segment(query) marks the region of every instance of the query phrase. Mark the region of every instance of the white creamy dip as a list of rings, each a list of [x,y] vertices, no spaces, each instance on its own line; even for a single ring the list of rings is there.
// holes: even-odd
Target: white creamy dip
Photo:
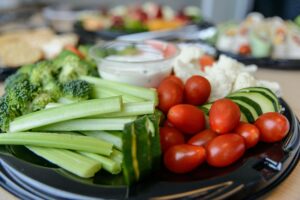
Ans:
[[[122,82],[134,85],[148,87],[157,87],[162,80],[166,77],[171,74],[172,70],[172,65],[173,57],[165,59],[163,51],[162,51],[147,44],[142,43],[135,46],[138,50],[136,54],[128,55],[110,55],[102,59],[98,62],[98,69],[99,73],[102,78],[115,81]],[[117,50],[121,50],[121,48],[116,48]]]

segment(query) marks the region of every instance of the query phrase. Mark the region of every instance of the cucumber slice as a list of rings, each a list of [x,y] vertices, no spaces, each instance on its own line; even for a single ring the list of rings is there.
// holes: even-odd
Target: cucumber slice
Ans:
[[[252,113],[247,106],[243,105],[237,103],[240,109],[241,113],[241,121],[243,121],[251,123],[255,121],[254,116],[253,117]]]
[[[137,149],[136,136],[137,138],[135,131],[134,123],[128,123],[130,124],[126,124],[123,133],[123,144],[122,148],[123,156],[122,168],[123,168],[124,179],[127,185],[131,185],[130,184],[139,180],[139,167],[137,159]]]
[[[241,96],[239,97],[227,97],[230,99],[234,101],[235,102],[242,102],[243,105],[246,104],[251,107],[251,111],[254,111],[255,115],[254,113],[253,116],[259,116],[263,113],[261,108],[259,104],[251,99],[247,97]]]
[[[242,100],[241,101],[242,97],[231,97],[233,98],[229,98],[233,101],[240,107],[241,112],[242,112],[242,108],[243,106],[243,110],[248,113],[243,113],[247,119],[247,121],[251,123],[255,121],[258,117],[260,114],[259,115],[255,108],[251,105]],[[258,105],[259,109],[261,108]],[[243,98],[247,99],[246,97]],[[250,116],[247,115],[252,115]]]
[[[145,115],[139,118],[133,122],[126,124],[123,133],[123,144],[122,148],[123,158],[123,164],[122,162],[124,178],[128,185],[133,183],[144,177],[159,166],[161,153],[160,148],[159,132],[158,127],[160,115],[159,114],[155,115]]]
[[[279,102],[278,98],[275,93],[268,88],[262,87],[251,87],[247,88],[244,88],[238,91],[239,93],[241,91],[246,92],[262,92],[271,97],[275,103],[277,112],[279,112],[281,110],[281,106]]]
[[[246,97],[250,99],[251,99],[259,104],[263,113],[272,112],[277,112],[276,106],[272,98],[265,94],[261,92],[252,91],[254,92],[239,92],[233,93],[228,96],[229,98],[234,97]]]
[[[137,135],[136,139],[137,145],[137,157],[140,175],[140,179],[141,178],[150,173],[152,165],[151,147],[151,143],[150,138],[148,135],[148,131],[147,122],[149,123],[148,119],[147,117],[143,117],[134,121],[135,132]]]
[[[252,121],[253,119],[252,113],[250,112],[246,106],[238,104],[239,108],[240,106],[241,114],[241,118],[240,120],[245,122],[249,122],[249,120]],[[206,104],[205,104],[199,107],[208,117],[209,115],[209,111],[213,103],[208,103]]]
[[[251,123],[255,121],[256,118],[257,120],[258,116],[258,115],[256,111],[253,107],[250,106],[246,103],[240,100],[235,100],[231,99],[240,107],[241,113],[242,111],[242,107],[244,111],[248,113],[245,113],[243,112],[247,119],[247,121]],[[251,117],[247,117],[248,115],[250,116],[251,114]]]
[[[154,115],[148,115],[149,120],[147,120],[147,124],[146,125],[150,139],[151,143],[151,148],[152,164],[152,168],[153,170],[157,170],[160,166],[161,158],[161,150],[160,141],[159,128],[160,120],[162,116],[162,113],[159,111],[155,111]]]

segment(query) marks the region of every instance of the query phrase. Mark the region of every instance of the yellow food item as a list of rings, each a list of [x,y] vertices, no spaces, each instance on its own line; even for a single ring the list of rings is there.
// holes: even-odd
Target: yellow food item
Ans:
[[[25,41],[21,39],[12,37],[12,38],[4,40],[2,40],[0,46],[1,46],[0,51],[0,63],[4,65],[4,66],[17,67],[26,64],[28,64],[36,62],[42,58],[43,54],[41,50],[32,46]]]
[[[187,23],[185,21],[181,20],[172,20],[155,19],[151,19],[153,20],[148,20],[146,25],[150,31],[162,30],[171,29],[175,29],[183,26]]]
[[[58,35],[54,33],[51,29],[47,28],[40,28],[36,29],[29,29],[17,30],[4,33],[0,35],[0,65],[7,67],[18,67],[27,64],[35,63],[36,62],[43,58],[52,58],[58,54],[66,45],[76,45],[78,41],[77,35],[73,34],[68,34]]]

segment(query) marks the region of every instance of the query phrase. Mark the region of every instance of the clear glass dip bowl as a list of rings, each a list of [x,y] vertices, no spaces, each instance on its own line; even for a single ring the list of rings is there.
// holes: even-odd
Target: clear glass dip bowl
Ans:
[[[95,45],[90,50],[90,55],[97,63],[99,74],[104,79],[126,83],[139,86],[150,87],[157,87],[163,79],[171,74],[174,59],[179,55],[179,49],[175,44],[154,40],[149,40],[144,42],[118,41],[107,42]]]

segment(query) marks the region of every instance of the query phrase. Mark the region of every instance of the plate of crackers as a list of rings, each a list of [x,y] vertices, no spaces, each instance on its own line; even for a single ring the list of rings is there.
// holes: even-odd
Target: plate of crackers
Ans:
[[[8,76],[13,73],[22,66],[35,63],[41,60],[45,59],[49,59],[55,57],[58,53],[62,51],[65,46],[70,45],[76,45],[78,41],[78,36],[72,33],[62,34],[56,34],[52,29],[45,27],[40,27],[38,28],[29,28],[14,30],[4,31],[0,33],[0,80],[4,80]]]

